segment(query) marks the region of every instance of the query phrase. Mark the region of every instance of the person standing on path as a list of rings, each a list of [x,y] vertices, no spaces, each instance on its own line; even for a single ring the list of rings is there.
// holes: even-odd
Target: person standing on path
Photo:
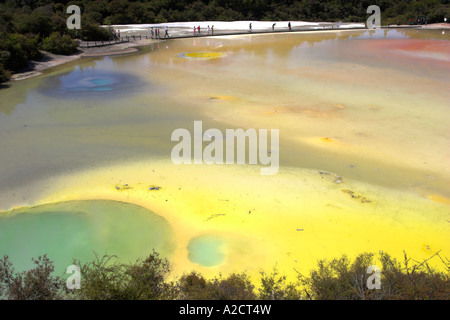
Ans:
[[[169,38],[168,30],[168,26],[166,26],[165,29],[165,34],[164,38],[167,38],[165,37]]]
[[[196,28],[194,25],[193,31],[193,35],[196,36]]]
[[[212,25],[211,30],[211,35],[214,35],[214,25]]]
[[[200,36],[200,24],[197,28],[197,35]]]
[[[210,28],[208,24],[207,29],[207,35],[210,35]]]
[[[249,26],[249,32],[252,33],[252,23],[250,23]]]
[[[273,23],[272,26],[272,30],[273,32],[276,24],[277,23]]]
[[[151,37],[151,39],[154,39],[154,31],[152,26],[150,31]]]
[[[289,21],[288,26],[290,32],[291,30],[291,23]]]

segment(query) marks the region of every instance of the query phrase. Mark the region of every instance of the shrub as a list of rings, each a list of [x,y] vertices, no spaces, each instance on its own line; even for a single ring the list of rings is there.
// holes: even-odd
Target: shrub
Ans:
[[[5,82],[9,80],[11,75],[10,74],[10,73],[7,69],[6,71],[1,63],[0,65],[0,83]]]
[[[260,272],[261,276],[261,288],[259,288],[259,299],[266,300],[296,300],[301,299],[301,292],[299,289],[297,284],[292,283],[288,283],[285,275],[280,275],[277,267],[274,267],[271,273],[267,274],[263,271]]]
[[[47,256],[45,255],[32,260],[36,267],[18,274],[15,274],[12,264],[9,260],[8,256],[4,256],[0,261],[0,298],[6,298],[12,300],[49,300],[62,299],[62,295],[63,281],[58,277],[53,277],[52,274],[54,270],[53,262],[49,260]]]
[[[41,54],[38,49],[38,36],[34,36],[30,35],[27,36],[15,33],[5,34],[0,40],[0,51],[6,51],[10,53],[4,62],[4,68],[13,71],[17,71],[27,66],[29,60],[37,59],[41,57]]]
[[[194,271],[188,274],[183,275],[179,280],[177,284],[179,290],[179,294],[178,298],[189,300],[255,300],[257,297],[254,291],[254,287],[246,273],[233,273],[224,278],[222,275],[213,279],[207,280],[200,274]]]
[[[168,300],[172,299],[191,300],[293,300],[304,299],[327,300],[355,300],[378,299],[391,300],[395,299],[410,300],[424,299],[443,300],[450,300],[450,261],[439,256],[439,252],[422,262],[416,261],[406,256],[401,263],[384,252],[377,257],[371,253],[360,254],[352,261],[346,256],[329,260],[320,260],[316,268],[307,276],[299,275],[296,283],[288,282],[286,276],[280,273],[275,266],[269,275],[261,270],[260,285],[257,290],[246,273],[233,273],[225,277],[221,275],[212,279],[205,279],[199,272],[191,272],[180,277],[175,283],[167,281],[171,271],[171,265],[167,259],[162,258],[154,250],[148,257],[133,264],[121,264],[115,256],[105,255],[100,259],[97,255],[94,261],[83,264],[75,259],[74,264],[80,266],[81,278],[81,289],[69,292],[61,278],[52,276],[54,270],[53,263],[45,256],[33,260],[35,267],[28,271],[16,274],[7,256],[0,260],[0,299],[32,299],[43,300],[48,299],[125,300]],[[367,289],[367,281],[372,274],[367,273],[367,267],[378,263],[381,267],[381,289]],[[438,272],[428,265],[428,260],[439,257],[446,267],[445,272]]]
[[[90,20],[83,15],[82,18],[83,23],[81,33],[81,38],[86,41],[106,41],[112,39],[113,36],[110,29],[101,27],[100,28],[99,24],[91,20]]]
[[[317,269],[310,272],[310,277],[303,277],[302,281],[306,288],[305,290],[308,296],[318,300],[355,300],[378,299],[391,300],[403,299],[407,300],[426,299],[450,299],[450,282],[448,261],[441,260],[447,264],[447,273],[439,272],[429,267],[428,260],[440,254],[437,253],[425,261],[419,262],[411,259],[406,256],[403,265],[386,253],[381,253],[378,258],[381,263],[381,288],[377,290],[369,290],[366,284],[369,274],[366,273],[367,267],[374,264],[374,254],[364,253],[357,256],[353,263],[344,255],[340,258],[330,260],[319,260]]]
[[[43,40],[42,45],[42,49],[51,53],[67,55],[71,54],[77,51],[77,42],[66,35],[62,36],[57,32],[54,32],[48,37]]]
[[[189,300],[206,300],[211,299],[210,293],[211,292],[207,291],[208,284],[205,278],[200,274],[194,271],[184,275],[180,277],[178,281],[178,285],[180,292],[180,298],[184,300],[184,299]]]
[[[171,267],[168,260],[160,258],[158,253],[154,251],[145,259],[136,261],[136,263],[131,265],[120,264],[116,256],[105,255],[100,259],[96,254],[96,260],[84,264],[79,261],[75,260],[74,264],[80,266],[81,276],[81,289],[75,292],[75,297],[79,299],[94,300],[149,300],[166,299],[170,297],[171,289],[171,285],[166,282],[167,278],[170,273]]]
[[[4,51],[0,50],[0,83],[8,81],[10,77],[10,74],[8,70],[5,70],[4,65],[4,64],[8,58],[9,58],[10,54],[8,51]]]
[[[171,285],[166,281],[171,271],[171,263],[166,259],[161,258],[157,252],[153,250],[153,252],[145,260],[139,260],[134,264],[126,267],[126,273],[130,278],[128,284],[128,290],[132,299],[145,300],[157,300],[166,298],[170,295],[171,289]]]

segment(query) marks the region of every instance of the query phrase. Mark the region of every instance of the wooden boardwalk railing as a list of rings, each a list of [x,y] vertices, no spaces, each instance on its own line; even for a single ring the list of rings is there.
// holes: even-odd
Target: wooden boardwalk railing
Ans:
[[[124,43],[136,40],[148,39],[150,37],[148,36],[137,35],[133,35],[131,36],[127,36],[111,40],[103,41],[81,41],[79,45],[80,48],[84,48],[99,47],[117,44],[120,43]]]

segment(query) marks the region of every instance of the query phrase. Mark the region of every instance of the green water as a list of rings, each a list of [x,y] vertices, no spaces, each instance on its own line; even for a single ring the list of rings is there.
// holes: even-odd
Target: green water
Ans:
[[[45,254],[55,262],[56,271],[62,272],[71,264],[74,258],[84,261],[92,261],[95,257],[94,252],[101,256],[106,253],[117,255],[124,262],[133,262],[139,258],[144,258],[154,249],[162,255],[169,255],[175,247],[172,241],[172,230],[166,220],[150,211],[139,206],[122,202],[101,200],[92,200],[88,201],[71,201],[45,205],[0,213],[0,256],[8,255],[17,271],[24,270],[33,266],[30,258]]]
[[[190,261],[205,267],[212,267],[217,266],[221,264],[226,260],[225,247],[225,242],[219,237],[211,235],[206,235],[204,236],[200,236],[193,239],[189,242],[188,249],[189,253],[188,257]]]

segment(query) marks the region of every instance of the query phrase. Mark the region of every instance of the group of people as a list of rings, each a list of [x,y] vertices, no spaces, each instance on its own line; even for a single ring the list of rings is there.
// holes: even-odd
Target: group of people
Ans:
[[[292,31],[291,24],[292,23],[288,22],[288,27],[289,31]],[[250,23],[249,26],[249,32],[252,33],[252,23]],[[276,30],[275,29],[275,27],[276,23],[273,23],[272,26],[272,31]]]
[[[193,31],[193,35],[196,36],[200,36],[201,34],[201,29],[200,24],[198,27],[194,26]],[[208,24],[206,31],[206,35],[214,35],[214,25],[211,26],[211,28]]]
[[[150,32],[152,40],[153,39],[161,39],[160,34],[160,29],[151,27]],[[200,36],[201,34],[201,29],[200,25],[198,26],[194,26],[193,29],[193,35],[196,36]],[[214,35],[214,26],[213,24],[210,28],[209,24],[206,29],[206,35]],[[168,38],[170,37],[168,31],[168,26],[165,26],[165,33],[164,38]],[[249,26],[249,32],[252,33],[252,23],[250,23]],[[274,31],[276,23],[273,23],[272,27],[272,31]],[[291,24],[289,21],[288,26],[290,32],[291,30]],[[120,34],[119,32],[119,36],[120,38]]]
[[[160,30],[159,28],[155,28],[155,30],[152,26],[150,30],[151,38],[154,39],[160,39]],[[170,37],[168,31],[168,26],[166,26],[165,29],[165,33],[164,38],[168,38]]]

